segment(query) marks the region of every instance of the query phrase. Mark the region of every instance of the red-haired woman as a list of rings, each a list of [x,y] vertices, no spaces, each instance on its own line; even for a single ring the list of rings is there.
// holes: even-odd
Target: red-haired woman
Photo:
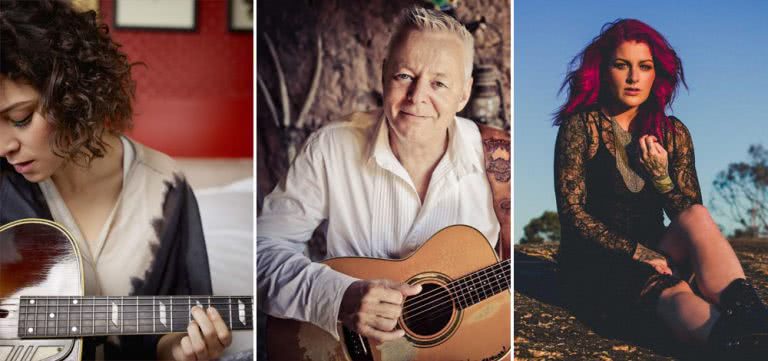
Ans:
[[[664,114],[680,83],[685,83],[681,60],[663,36],[648,25],[634,19],[623,19],[606,25],[603,30],[571,63],[572,69],[562,86],[568,89],[568,99],[556,114],[554,124],[560,126],[555,148],[555,190],[563,235],[559,255],[564,290],[575,309],[595,315],[594,310],[606,310],[610,318],[658,316],[678,340],[694,343],[709,343],[725,354],[749,359],[768,349],[768,310],[749,283],[733,250],[703,206],[695,168],[693,146],[689,131],[679,119]],[[663,211],[672,220],[671,225],[665,227]],[[680,278],[689,274],[694,275],[692,284]]]

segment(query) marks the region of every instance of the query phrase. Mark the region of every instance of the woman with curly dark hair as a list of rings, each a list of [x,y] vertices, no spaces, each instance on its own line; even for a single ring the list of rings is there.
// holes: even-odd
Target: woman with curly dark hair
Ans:
[[[95,11],[78,12],[61,0],[18,1],[0,0],[0,225],[23,218],[39,218],[57,221],[70,230],[82,254],[86,295],[204,295],[212,292],[206,252],[197,204],[191,189],[171,158],[129,139],[123,133],[131,124],[134,83],[131,77],[131,64],[110,37],[106,26],[98,22]],[[156,359],[215,359],[231,341],[230,332],[215,309],[194,308],[187,333],[159,336],[125,336],[118,342],[103,340],[103,346],[91,339],[86,342],[84,358]]]
[[[709,343],[722,359],[756,359],[768,353],[768,309],[748,282],[735,253],[703,205],[694,162],[693,145],[689,131],[679,119],[665,114],[680,83],[685,84],[681,60],[663,36],[648,25],[634,19],[623,19],[606,25],[603,30],[572,62],[573,69],[567,76],[562,88],[568,88],[568,99],[556,114],[555,123],[559,128],[555,152],[555,189],[562,230],[559,261],[565,294],[574,310],[592,320],[610,320],[627,330],[627,320],[658,319],[677,340],[696,344]],[[664,226],[664,211],[672,222]]]

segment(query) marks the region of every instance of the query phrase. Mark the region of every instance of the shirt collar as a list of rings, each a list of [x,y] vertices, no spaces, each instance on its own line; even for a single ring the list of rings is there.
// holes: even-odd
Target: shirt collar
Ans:
[[[456,171],[460,175],[483,170],[482,145],[480,144],[474,146],[468,141],[466,132],[460,123],[461,118],[455,116],[448,128],[448,147],[444,156]],[[369,136],[368,141],[368,164],[376,162],[380,167],[392,170],[394,164],[399,163],[393,152],[389,143],[389,126],[384,112],[381,112],[377,122]]]

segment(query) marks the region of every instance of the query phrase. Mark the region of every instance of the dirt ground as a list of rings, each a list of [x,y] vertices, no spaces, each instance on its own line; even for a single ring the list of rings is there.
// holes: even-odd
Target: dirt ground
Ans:
[[[700,360],[706,357],[706,349],[702,347],[688,347],[670,342],[653,342],[631,341],[610,332],[596,331],[576,317],[563,306],[556,287],[556,264],[554,258],[558,245],[550,243],[541,245],[524,245],[515,247],[514,274],[515,279],[514,308],[514,360],[594,360],[599,361],[622,360]],[[737,241],[732,243],[744,267],[748,278],[759,290],[760,295],[764,301],[768,301],[768,244],[764,241]]]

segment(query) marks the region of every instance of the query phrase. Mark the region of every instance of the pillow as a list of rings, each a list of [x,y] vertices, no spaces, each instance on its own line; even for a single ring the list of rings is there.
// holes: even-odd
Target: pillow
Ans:
[[[201,189],[195,192],[198,202],[208,255],[214,294],[239,296],[246,295],[253,296],[254,257],[253,214],[253,178],[246,178],[221,187]],[[233,342],[223,355],[229,355],[245,350],[253,350],[253,331],[238,331],[233,333]]]

